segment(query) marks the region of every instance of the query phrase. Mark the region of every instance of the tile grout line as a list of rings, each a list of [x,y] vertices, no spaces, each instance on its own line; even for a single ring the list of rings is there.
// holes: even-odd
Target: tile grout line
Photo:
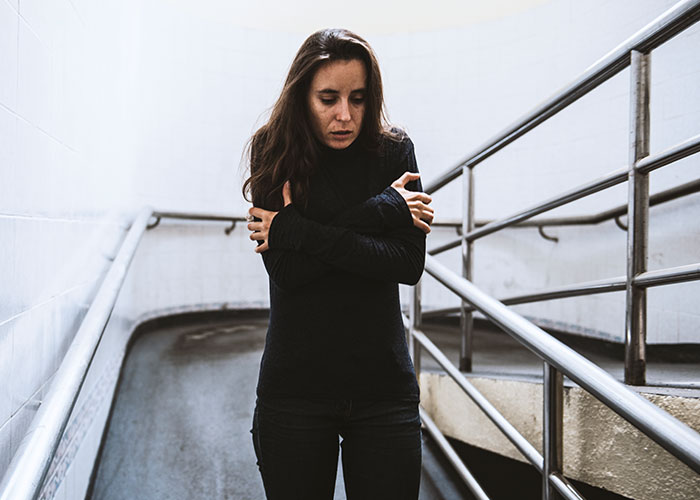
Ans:
[[[0,321],[0,326],[2,326],[21,317],[22,316],[29,313],[34,310],[44,306],[52,302],[53,301],[63,297],[82,287],[92,283],[97,280],[95,279],[80,283],[62,291],[62,292],[52,296],[44,301],[34,305],[27,309],[4,320]]]

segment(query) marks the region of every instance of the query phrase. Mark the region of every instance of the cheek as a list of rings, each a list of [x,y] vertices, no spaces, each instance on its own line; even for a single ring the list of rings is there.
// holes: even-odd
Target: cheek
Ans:
[[[365,111],[365,107],[363,106],[358,108],[357,109],[355,115],[355,121],[356,121],[361,124],[363,120]]]
[[[324,119],[323,110],[315,106],[311,106],[311,116],[315,129],[322,129],[323,127]]]

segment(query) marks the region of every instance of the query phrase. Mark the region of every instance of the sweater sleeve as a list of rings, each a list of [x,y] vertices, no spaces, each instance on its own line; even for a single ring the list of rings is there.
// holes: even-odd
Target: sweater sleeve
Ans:
[[[359,225],[363,221],[371,220],[375,229],[390,221],[405,221],[400,225],[376,235],[363,234],[348,228],[324,225],[303,217],[296,209],[293,203],[280,210],[271,223],[268,243],[270,250],[281,249],[316,258],[323,264],[372,278],[409,284],[414,284],[419,280],[423,270],[425,255],[425,234],[419,229],[412,225],[410,212],[402,197],[392,188],[388,188],[378,196],[391,205],[387,198],[396,203],[396,211],[387,210],[383,219],[379,214],[383,212],[376,207],[383,206],[381,201],[375,206],[362,204],[360,209],[344,216],[346,223]],[[412,144],[408,139],[405,153],[396,171],[399,175],[405,171],[418,172]],[[416,181],[411,187],[421,188],[420,182]]]
[[[342,212],[331,221],[332,226],[345,228],[360,233],[379,233],[402,227],[409,227],[412,223],[410,212],[403,198],[393,187],[387,187],[383,192],[365,201]],[[264,264],[269,275],[278,287],[287,290],[291,290],[311,283],[334,268],[331,264],[321,261],[315,256],[289,248],[270,248],[262,253]]]
[[[417,283],[423,271],[425,255],[425,235],[420,229],[413,227],[396,229],[380,235],[366,235],[343,228],[323,225],[303,217],[299,214],[294,205],[290,204],[281,210],[276,216],[270,229],[269,242],[270,249],[282,248],[317,257],[323,263],[351,272],[377,279],[409,284]]]

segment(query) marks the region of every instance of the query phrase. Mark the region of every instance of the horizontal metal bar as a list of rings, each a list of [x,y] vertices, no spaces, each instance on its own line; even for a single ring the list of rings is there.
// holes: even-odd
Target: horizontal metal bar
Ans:
[[[438,362],[457,384],[501,431],[530,463],[541,473],[543,469],[543,457],[519,432],[466,378],[446,357],[434,343],[422,332],[414,329],[413,335],[433,358]],[[408,321],[404,316],[404,324],[408,326]]]
[[[648,271],[638,275],[634,279],[634,284],[640,286],[648,287],[698,280],[700,280],[700,263],[693,264],[658,270],[652,271]]]
[[[436,255],[443,252],[460,246],[461,244],[462,238],[460,237],[443,244],[428,250],[427,253],[429,255]]]
[[[628,170],[624,168],[610,173],[600,178],[571,190],[537,205],[502,219],[490,223],[483,227],[470,232],[465,236],[467,240],[471,241],[517,223],[576,200],[603,190],[626,181],[628,177]]]
[[[217,214],[196,213],[176,212],[162,212],[158,211],[153,213],[153,217],[193,220],[201,220],[214,221],[239,222],[248,220],[243,216],[229,216]]]
[[[419,406],[419,411],[421,419],[426,428],[433,439],[444,453],[447,458],[454,467],[456,471],[468,487],[475,497],[481,500],[489,500],[489,498],[480,485],[465,465],[459,456],[441,432],[425,410]]]
[[[442,308],[426,310],[422,311],[422,318],[427,319],[435,317],[439,317],[447,315],[452,314],[460,313],[461,309],[458,305],[457,307]]]
[[[655,155],[649,155],[638,161],[635,167],[640,173],[647,173],[696,153],[700,152],[700,135],[697,135],[667,149],[662,152]]]
[[[625,276],[618,277],[596,280],[557,287],[519,295],[498,299],[503,305],[513,305],[565,298],[620,291],[624,291],[626,287]],[[424,318],[428,318],[452,313],[460,311],[459,307],[427,311],[423,313]],[[468,310],[476,310],[472,305]]]
[[[480,290],[471,283],[452,272],[433,257],[426,256],[425,267],[426,271],[464,300],[469,302],[489,319],[508,333],[542,359],[553,365],[574,381],[695,471],[700,473],[700,434],[629,389],[599,367],[505,306]]]
[[[618,291],[624,291],[626,287],[626,282],[624,276],[612,278],[590,281],[543,290],[537,292],[519,295],[498,300],[505,305],[511,305],[528,303],[548,300],[582,296],[601,293],[606,293]]]
[[[570,484],[566,478],[559,474],[554,473],[549,476],[549,481],[557,490],[562,496],[568,500],[585,500],[574,487]]]
[[[512,305],[597,294],[624,291],[626,287],[625,276],[609,278],[578,283],[498,299],[503,305]],[[646,272],[637,276],[634,281],[636,285],[649,287],[691,281],[700,280],[700,263]],[[439,317],[460,312],[460,307],[452,307],[423,311],[423,318]],[[474,310],[473,306],[467,310]]]
[[[489,157],[533,128],[579,99],[630,65],[630,51],[635,50],[645,53],[660,45],[696,22],[700,16],[700,0],[686,0],[678,3],[624,41],[593,64],[574,80],[477,148],[459,163],[427,185],[424,192],[432,194],[462,174],[462,167],[472,167]]]
[[[515,228],[532,227],[583,225],[594,225],[627,214],[628,205],[624,204],[593,215],[552,218],[543,218],[523,221],[510,225]],[[654,206],[692,194],[700,192],[700,179],[696,179],[650,196],[649,205]],[[428,255],[435,255],[456,247],[461,244],[461,236],[428,251]],[[499,221],[482,221],[477,222],[476,227],[482,227],[494,224]],[[457,227],[457,223],[444,221],[441,226]]]
[[[110,268],[55,375],[47,393],[18,448],[0,486],[0,500],[29,500],[37,497],[77,399],[91,363],[141,237],[152,214],[152,209],[144,208],[139,213],[132,224]]]

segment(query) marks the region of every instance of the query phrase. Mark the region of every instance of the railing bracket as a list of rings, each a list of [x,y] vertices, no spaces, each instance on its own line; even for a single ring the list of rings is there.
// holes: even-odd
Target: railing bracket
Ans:
[[[538,226],[538,231],[541,237],[542,237],[547,240],[552,241],[556,243],[559,241],[559,238],[554,236],[550,236],[545,233],[544,230],[543,226]]]
[[[156,216],[156,218],[155,222],[148,224],[146,227],[147,230],[150,230],[158,226],[161,220],[161,218],[160,216]]]
[[[235,229],[237,221],[235,220],[233,220],[230,227],[228,227],[225,229],[225,233],[227,236],[231,234],[231,232]]]
[[[622,223],[621,216],[618,216],[614,218],[614,220],[617,226],[624,231],[627,231],[628,229],[628,225],[623,222]]]

